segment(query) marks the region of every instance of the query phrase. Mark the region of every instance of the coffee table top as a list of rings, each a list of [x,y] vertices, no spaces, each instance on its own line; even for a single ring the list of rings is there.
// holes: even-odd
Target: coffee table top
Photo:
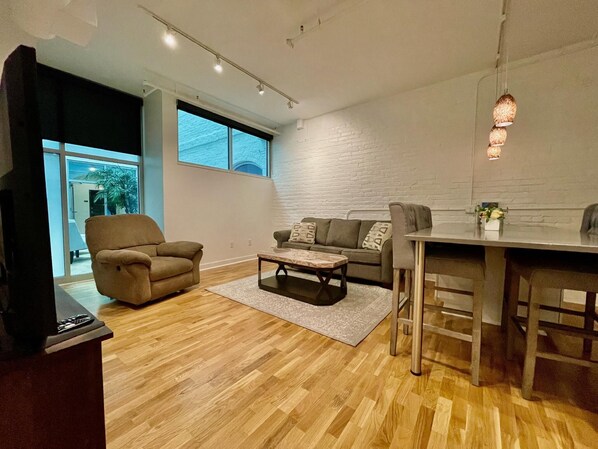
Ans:
[[[337,254],[332,254],[306,250],[286,248],[272,248],[272,249],[257,253],[257,257],[261,259],[317,269],[330,269],[340,267],[348,263],[348,257]]]

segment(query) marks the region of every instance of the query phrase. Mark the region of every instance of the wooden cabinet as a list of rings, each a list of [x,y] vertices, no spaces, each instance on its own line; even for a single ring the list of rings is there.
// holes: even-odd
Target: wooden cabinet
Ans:
[[[106,447],[105,430],[101,342],[112,337],[112,332],[103,322],[96,320],[91,324],[58,336],[48,337],[44,351],[31,355],[18,357],[0,361],[0,448],[5,449],[51,449],[55,448],[92,449]],[[61,289],[57,289],[57,314],[59,319],[78,313],[89,313]]]

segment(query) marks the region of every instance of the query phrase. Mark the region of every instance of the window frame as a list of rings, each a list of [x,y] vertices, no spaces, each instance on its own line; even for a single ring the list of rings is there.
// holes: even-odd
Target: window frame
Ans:
[[[217,171],[222,173],[226,173],[263,179],[271,179],[271,147],[272,135],[257,129],[189,103],[185,102],[181,100],[177,100],[177,163],[180,165]],[[179,110],[198,117],[227,127],[228,153],[228,167],[227,169],[196,163],[181,160],[180,153],[179,128]],[[233,130],[239,131],[260,138],[266,142],[266,159],[265,174],[261,175],[241,172],[235,170],[233,161],[234,155],[233,134]]]
[[[93,278],[93,272],[73,275],[71,272],[70,262],[68,258],[69,250],[69,207],[68,188],[67,165],[67,158],[75,157],[73,158],[87,159],[114,164],[120,164],[133,166],[137,166],[138,182],[138,191],[139,213],[144,215],[144,187],[143,156],[134,156],[136,160],[132,160],[125,158],[121,159],[117,157],[104,157],[103,155],[87,154],[84,152],[77,152],[67,148],[66,143],[43,139],[42,143],[43,153],[55,154],[59,156],[61,191],[61,205],[63,244],[64,270],[63,276],[58,276],[54,277],[54,281],[59,284],[64,283],[81,281]]]

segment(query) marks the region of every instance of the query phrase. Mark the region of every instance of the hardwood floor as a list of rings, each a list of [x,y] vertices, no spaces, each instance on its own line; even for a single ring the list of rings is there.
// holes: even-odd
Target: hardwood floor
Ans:
[[[67,285],[65,289],[114,330],[114,338],[103,344],[107,435],[109,448],[320,448],[596,448],[598,439],[598,372],[546,360],[538,360],[535,401],[522,400],[520,391],[521,363],[504,361],[504,337],[495,326],[484,327],[481,371],[482,387],[473,387],[469,381],[469,344],[425,333],[423,375],[417,378],[409,373],[411,338],[400,333],[396,358],[389,355],[389,317],[384,320],[356,349],[204,290],[205,288],[256,273],[255,261],[203,272],[200,288],[138,309],[98,295],[92,281]],[[455,329],[467,326],[467,321],[448,317]],[[550,343],[571,346],[568,341]],[[426,319],[445,319],[429,315]]]

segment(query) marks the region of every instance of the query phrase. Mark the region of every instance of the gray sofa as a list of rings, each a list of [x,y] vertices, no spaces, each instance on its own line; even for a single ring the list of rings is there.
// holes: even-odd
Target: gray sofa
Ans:
[[[387,287],[392,285],[393,264],[392,247],[392,238],[385,242],[381,251],[362,248],[362,244],[370,229],[377,220],[358,220],[330,219],[306,217],[301,222],[316,222],[316,231],[315,244],[288,242],[292,230],[283,230],[274,232],[274,237],[279,248],[289,248],[300,249],[345,255],[349,260],[347,276],[378,282]]]

